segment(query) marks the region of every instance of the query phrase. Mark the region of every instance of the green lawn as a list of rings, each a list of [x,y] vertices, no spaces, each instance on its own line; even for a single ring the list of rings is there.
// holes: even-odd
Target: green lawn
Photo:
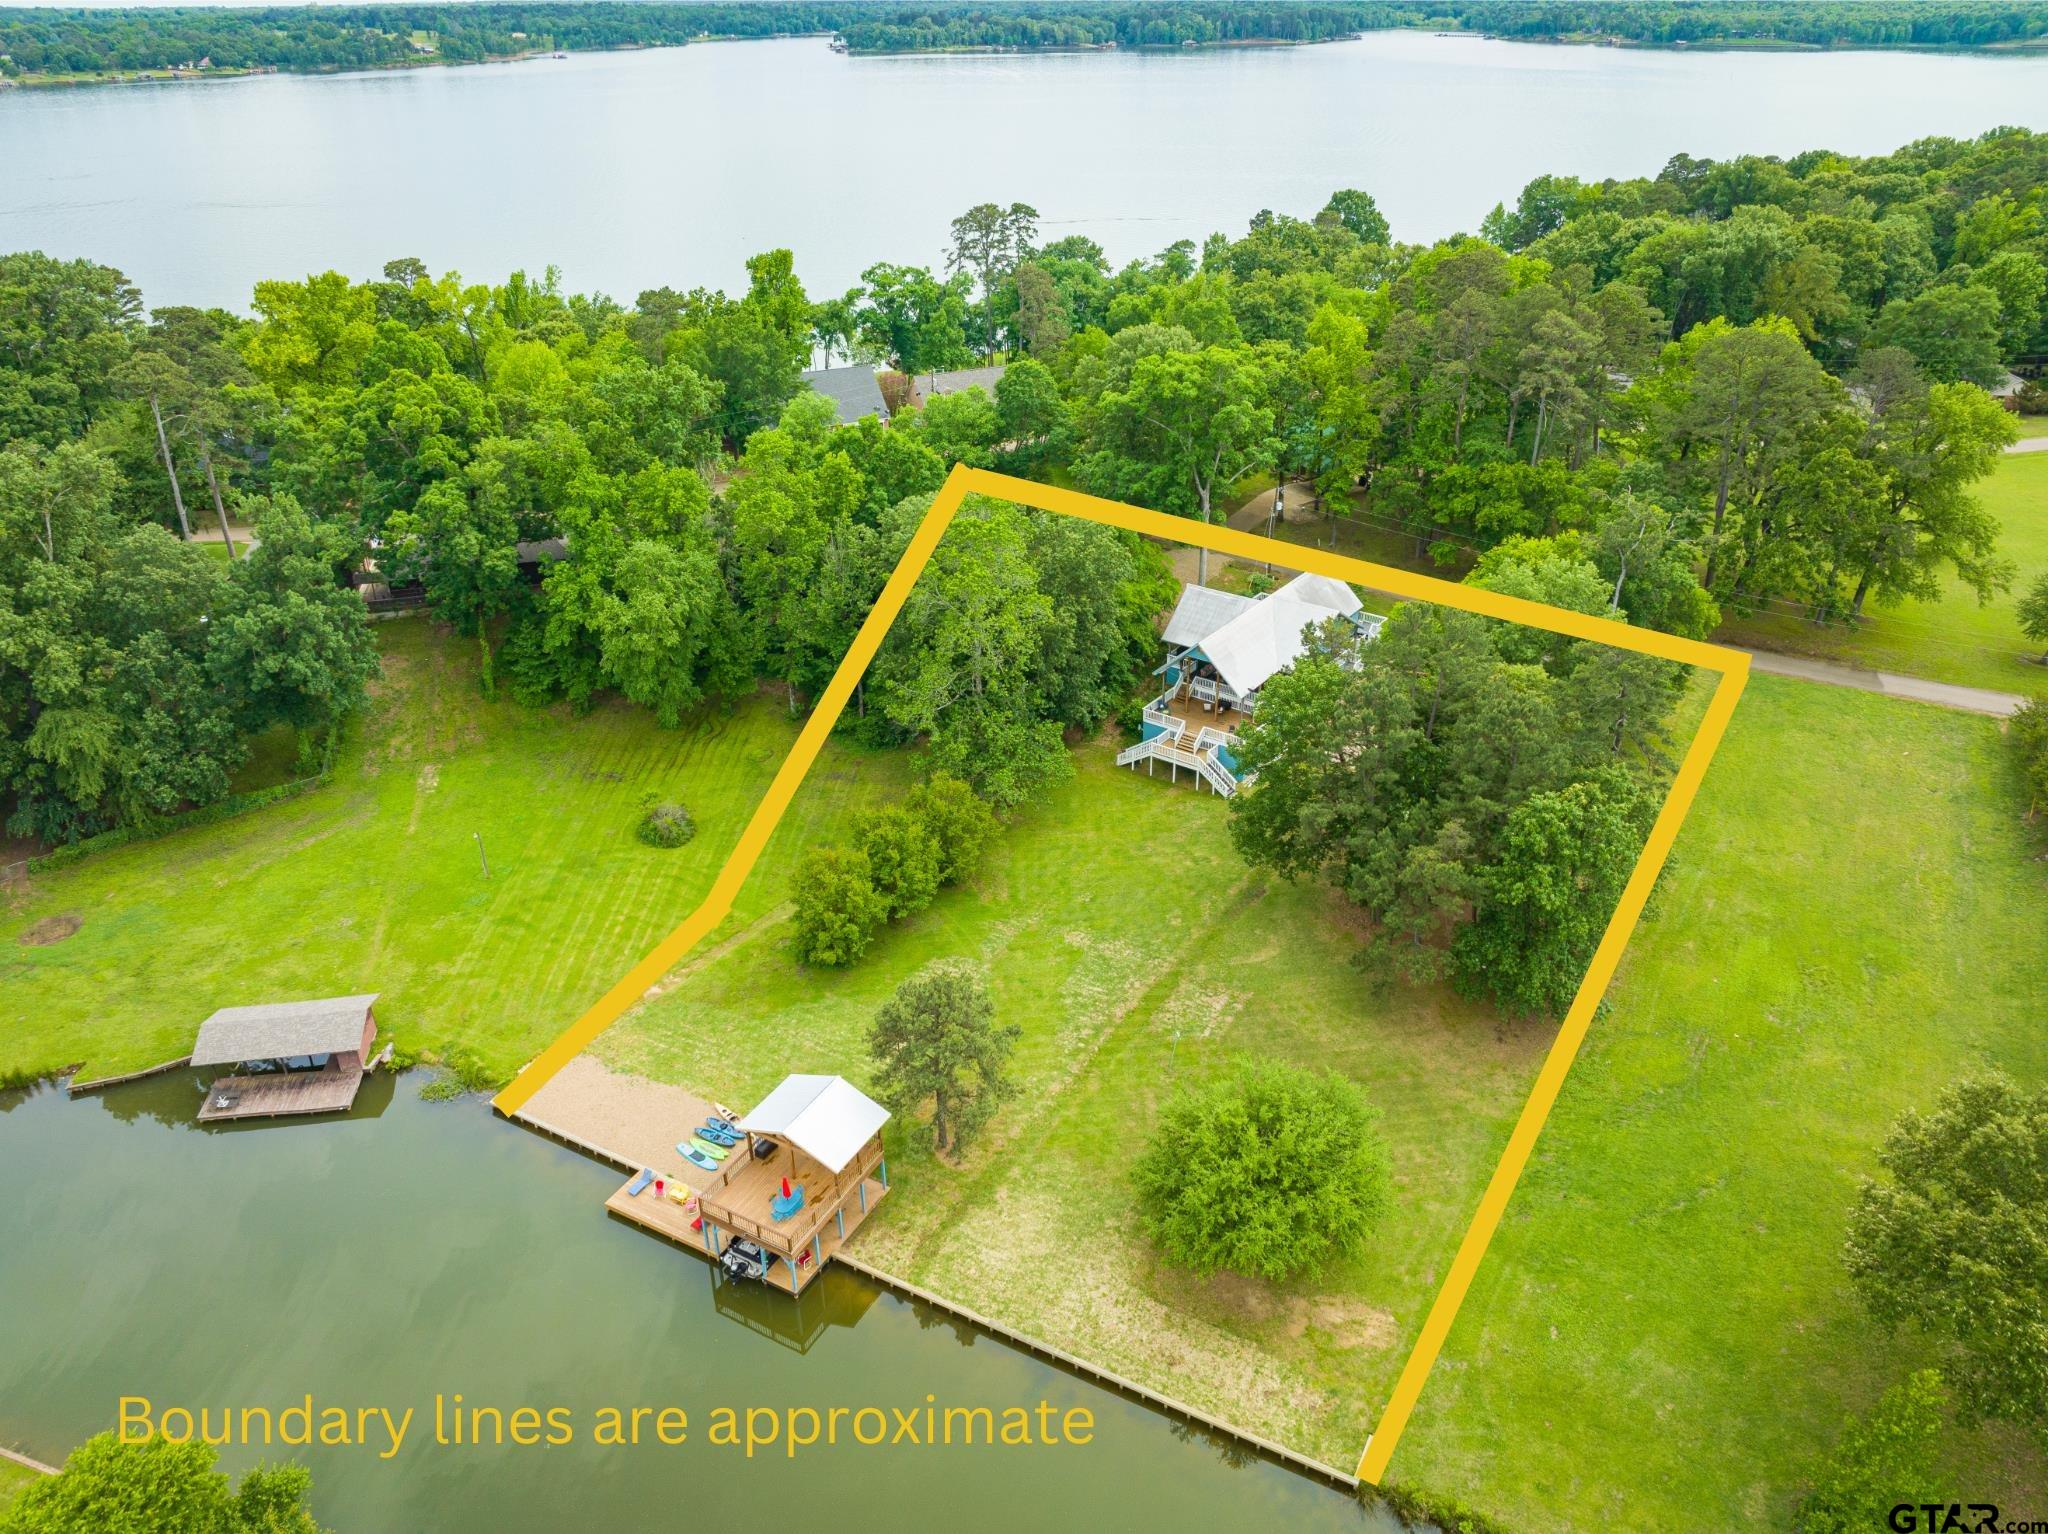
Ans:
[[[1077,779],[1016,819],[978,879],[895,930],[852,971],[816,973],[797,966],[777,912],[791,863],[825,815],[779,832],[727,934],[741,936],[598,1041],[606,1061],[735,1102],[755,1101],[790,1069],[870,1077],[864,1030],[878,1003],[906,976],[937,957],[966,957],[988,973],[1000,1017],[1025,1030],[1015,1063],[1022,1093],[959,1168],[938,1163],[916,1124],[889,1133],[893,1198],[859,1240],[868,1261],[1229,1419],[1349,1469],[1406,1354],[1553,1032],[1548,1026],[1510,1027],[1441,989],[1379,991],[1348,962],[1359,943],[1354,924],[1327,890],[1274,883],[1249,871],[1230,847],[1221,800],[1113,766],[1113,740],[1080,747]],[[1339,1069],[1360,1082],[1383,1112],[1399,1185],[1397,1209],[1365,1258],[1295,1285],[1196,1280],[1158,1266],[1135,1230],[1126,1171],[1166,1094],[1252,1050]],[[840,785],[808,784],[797,802],[843,798]]]
[[[1847,1209],[1893,1117],[1961,1073],[1994,1064],[2033,1084],[2048,1080],[2040,1000],[2048,991],[2048,867],[2038,831],[2020,823],[2017,787],[1993,721],[1838,689],[1760,676],[1752,680],[1682,836],[1659,914],[1636,934],[1606,1015],[1596,1022],[1391,1468],[1396,1480],[1462,1495],[1518,1530],[1785,1528],[1804,1471],[1848,1410],[1862,1408],[1924,1358],[1917,1344],[1877,1336],[1859,1313],[1838,1260]],[[2014,1434],[1955,1434],[1947,1448],[1966,1500],[2048,1507],[2048,1469]]]
[[[35,1471],[0,1457],[0,1517],[4,1517],[22,1492],[29,1484],[42,1478],[41,1472]]]
[[[472,1051],[489,1075],[507,1077],[571,1021],[701,898],[796,733],[778,695],[667,733],[629,705],[603,706],[585,718],[483,700],[476,683],[476,647],[413,618],[378,626],[386,661],[375,704],[344,746],[332,786],[233,820],[102,853],[0,895],[0,1080],[85,1063],[88,1075],[139,1068],[185,1053],[199,1022],[218,1005],[376,990],[380,1024],[406,1048]],[[646,848],[631,834],[644,795],[683,799],[701,828],[695,842],[672,852]],[[20,941],[49,918],[80,920],[76,934],[45,945]],[[844,774],[847,753],[835,747],[819,770]],[[476,834],[491,865],[483,877]]]
[[[2021,574],[2011,590],[1986,604],[1951,578],[1941,601],[1907,602],[1875,611],[1860,627],[1818,626],[1793,617],[1758,617],[1729,621],[1716,637],[1726,641],[2009,692],[2048,694],[2048,669],[2036,664],[2042,649],[2020,633],[2015,608],[2019,596],[2048,569],[2048,452],[2007,455],[1979,493],[2005,527],[2000,550],[2015,561]]]

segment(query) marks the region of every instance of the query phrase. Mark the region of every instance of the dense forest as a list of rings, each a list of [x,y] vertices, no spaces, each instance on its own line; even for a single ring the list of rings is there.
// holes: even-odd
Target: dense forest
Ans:
[[[1041,240],[1034,209],[985,203],[960,215],[942,268],[876,262],[846,294],[807,294],[787,250],[755,257],[744,293],[650,288],[630,302],[565,291],[553,273],[478,283],[400,256],[369,282],[334,273],[257,284],[251,315],[144,306],[118,271],[29,252],[0,257],[0,804],[11,832],[59,843],[221,800],[258,733],[295,730],[311,750],[361,705],[377,662],[357,581],[416,585],[434,616],[477,645],[486,686],[532,705],[623,697],[666,723],[765,686],[797,712],[827,681],[952,463],[993,466],[1206,520],[1253,474],[1306,481],[1327,513],[1389,529],[1491,588],[1694,637],[1760,605],[1843,619],[1955,577],[1989,594],[2014,577],[1974,491],[2015,431],[1988,388],[2048,349],[2048,136],[2012,129],[1870,157],[1673,159],[1657,177],[1595,183],[1542,176],[1469,235],[1422,247],[1397,243],[1369,193],[1340,189],[1311,218],[1280,214],[1113,269],[1087,236]],[[1232,817],[1253,860],[1337,878],[1409,970],[1445,962],[1521,1009],[1554,1008],[1594,932],[1585,899],[1531,913],[1530,861],[1635,845],[1662,765],[1671,668],[1496,625],[1401,613],[1378,644],[1275,681],[1246,755],[1266,772]],[[1064,741],[1131,708],[1174,587],[1156,547],[1096,526],[970,503],[874,663],[845,727],[921,754],[998,806],[1019,804],[1071,769]],[[846,425],[801,376],[821,356],[912,374],[1004,359],[1000,381]],[[1382,763],[1398,804],[1286,763]],[[1603,888],[1611,867],[1573,870],[1563,889]],[[1297,828],[1343,822],[1358,832],[1338,845]]]
[[[1345,3],[1275,0],[1019,0],[1006,4],[905,6],[877,3],[631,3],[541,0],[537,3],[366,5],[267,8],[11,9],[0,11],[0,78],[62,78],[200,65],[216,70],[322,71],[512,58],[538,51],[679,45],[707,37],[754,38],[837,32],[854,53],[965,48],[1171,47],[1316,42],[1391,27],[1459,29],[1529,40],[1603,40],[1639,45],[1973,48],[2048,42],[2048,4],[2040,0],[1868,0],[1847,4],[1752,0],[1356,0]]]

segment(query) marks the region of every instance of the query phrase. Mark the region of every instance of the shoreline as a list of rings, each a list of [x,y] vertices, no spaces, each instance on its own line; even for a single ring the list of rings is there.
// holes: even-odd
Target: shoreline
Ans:
[[[996,56],[1179,55],[1318,47],[1392,33],[1424,33],[1440,39],[1475,39],[1516,45],[1612,49],[1645,53],[1798,54],[1906,53],[1965,58],[2022,59],[2048,56],[2048,38],[1970,46],[1902,43],[1819,44],[1768,39],[1653,42],[1602,34],[1515,36],[1450,27],[1383,26],[1341,36],[1311,39],[1252,39],[1125,47],[1113,43],[1046,46],[964,45],[951,47],[832,49],[847,59]],[[704,34],[679,42],[620,43],[609,47],[572,50],[535,49],[478,59],[417,58],[346,68],[295,68],[275,65],[190,69],[181,67],[88,74],[0,75],[0,98],[14,90],[43,91],[141,85],[182,85],[276,76],[330,78],[565,60],[572,57],[665,50],[706,44],[780,42],[837,37],[835,33],[809,32],[763,37]]]

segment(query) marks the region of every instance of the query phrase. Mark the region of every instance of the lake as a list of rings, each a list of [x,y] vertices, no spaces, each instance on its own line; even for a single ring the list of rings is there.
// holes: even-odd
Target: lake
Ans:
[[[0,1441],[55,1462],[84,1437],[111,1426],[122,1394],[193,1406],[328,1404],[420,1409],[406,1446],[386,1461],[382,1445],[288,1450],[311,1466],[320,1521],[346,1534],[431,1528],[441,1534],[600,1529],[808,1527],[822,1520],[849,1531],[964,1526],[992,1531],[1161,1527],[1235,1534],[1256,1527],[1394,1534],[1395,1519],[1058,1370],[835,1267],[796,1301],[718,1278],[710,1265],[605,1215],[616,1172],[492,1117],[480,1101],[422,1102],[423,1073],[372,1076],[349,1118],[222,1130],[194,1128],[198,1078],[183,1071],[76,1101],[50,1086],[0,1095]],[[603,1405],[683,1405],[699,1430],[714,1405],[922,1407],[928,1392],[942,1405],[1088,1407],[1096,1422],[1092,1444],[1046,1448],[848,1447],[756,1456],[706,1444],[597,1446],[440,1447],[426,1441],[435,1393],[476,1404],[566,1406],[584,1429]],[[262,1455],[234,1450],[222,1462],[238,1471]]]
[[[1327,46],[1157,54],[844,57],[818,39],[729,43],[458,68],[0,93],[0,246],[86,256],[121,267],[153,302],[246,306],[255,280],[333,268],[364,278],[401,254],[481,279],[558,264],[569,286],[630,299],[645,286],[743,286],[747,254],[786,245],[813,296],[841,292],[872,261],[938,262],[951,218],[977,201],[1027,201],[1042,212],[1044,237],[1086,231],[1120,261],[1220,229],[1237,233],[1261,207],[1310,216],[1339,185],[1371,190],[1405,241],[1467,230],[1536,174],[1653,175],[1673,153],[1882,152],[1926,134],[1972,135],[2005,123],[2048,129],[2048,57],[1634,51],[1386,32]]]

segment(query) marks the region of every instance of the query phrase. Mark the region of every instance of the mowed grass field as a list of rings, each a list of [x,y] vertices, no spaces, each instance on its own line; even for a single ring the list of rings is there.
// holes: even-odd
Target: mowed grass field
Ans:
[[[2020,633],[2016,602],[2048,569],[2048,451],[2005,455],[1993,475],[1977,487],[1978,496],[2003,525],[2000,551],[2016,563],[2020,574],[2010,590],[1981,605],[1974,592],[1950,577],[1940,600],[1872,609],[1866,622],[1855,627],[1820,626],[1792,616],[1756,616],[1730,620],[1716,637],[1723,641],[2007,692],[2048,696],[2048,668],[2037,663],[2045,647]]]
[[[1390,1469],[1395,1480],[1459,1494],[1518,1530],[1786,1528],[1804,1476],[1850,1410],[1861,1410],[1928,1356],[1913,1338],[1885,1339],[1862,1316],[1839,1262],[1847,1212],[1891,1122],[1960,1074],[1995,1066],[2030,1084],[2048,1082],[2048,864],[2043,829],[2022,824],[2016,778],[1994,721],[1830,687],[1753,677],[1676,848],[1676,863],[1576,1064]],[[1954,1432],[1944,1447],[1959,1495],[2016,1510],[2048,1506],[2048,1467],[2016,1434]]]
[[[1014,818],[978,878],[887,933],[854,969],[810,971],[795,963],[783,899],[792,862],[835,813],[825,808],[779,831],[724,935],[593,1047],[606,1062],[741,1105],[758,1100],[787,1072],[838,1072],[861,1084],[873,1076],[865,1035],[875,1009],[903,979],[937,958],[967,959],[988,977],[999,1018],[1024,1030],[1014,1061],[1021,1092],[957,1167],[936,1160],[921,1122],[899,1121],[887,1132],[893,1195],[856,1244],[865,1260],[1165,1392],[1349,1470],[1400,1367],[1554,1032],[1548,1025],[1511,1025],[1439,988],[1379,990],[1350,963],[1361,938],[1344,907],[1324,888],[1288,885],[1251,872],[1231,849],[1222,800],[1112,765],[1116,742],[1106,738],[1079,747],[1075,780]],[[1246,1052],[1334,1068],[1359,1082],[1381,1111],[1398,1184],[1394,1211],[1363,1258],[1290,1285],[1197,1278],[1159,1265],[1137,1227],[1127,1172],[1172,1090],[1222,1070]],[[797,799],[846,803],[844,783],[809,782]]]
[[[641,710],[613,704],[582,718],[481,697],[475,644],[412,618],[379,626],[385,664],[374,704],[347,739],[330,786],[225,822],[107,851],[0,895],[0,1079],[82,1065],[87,1076],[137,1069],[185,1054],[203,1017],[220,1005],[375,991],[382,1031],[409,1050],[466,1054],[490,1077],[509,1077],[700,901],[797,732],[778,697],[764,696],[669,732]],[[693,843],[667,852],[639,844],[632,831],[647,795],[686,802],[700,827]],[[51,918],[78,929],[58,942],[33,942]],[[820,770],[834,773],[845,751],[835,746]]]

